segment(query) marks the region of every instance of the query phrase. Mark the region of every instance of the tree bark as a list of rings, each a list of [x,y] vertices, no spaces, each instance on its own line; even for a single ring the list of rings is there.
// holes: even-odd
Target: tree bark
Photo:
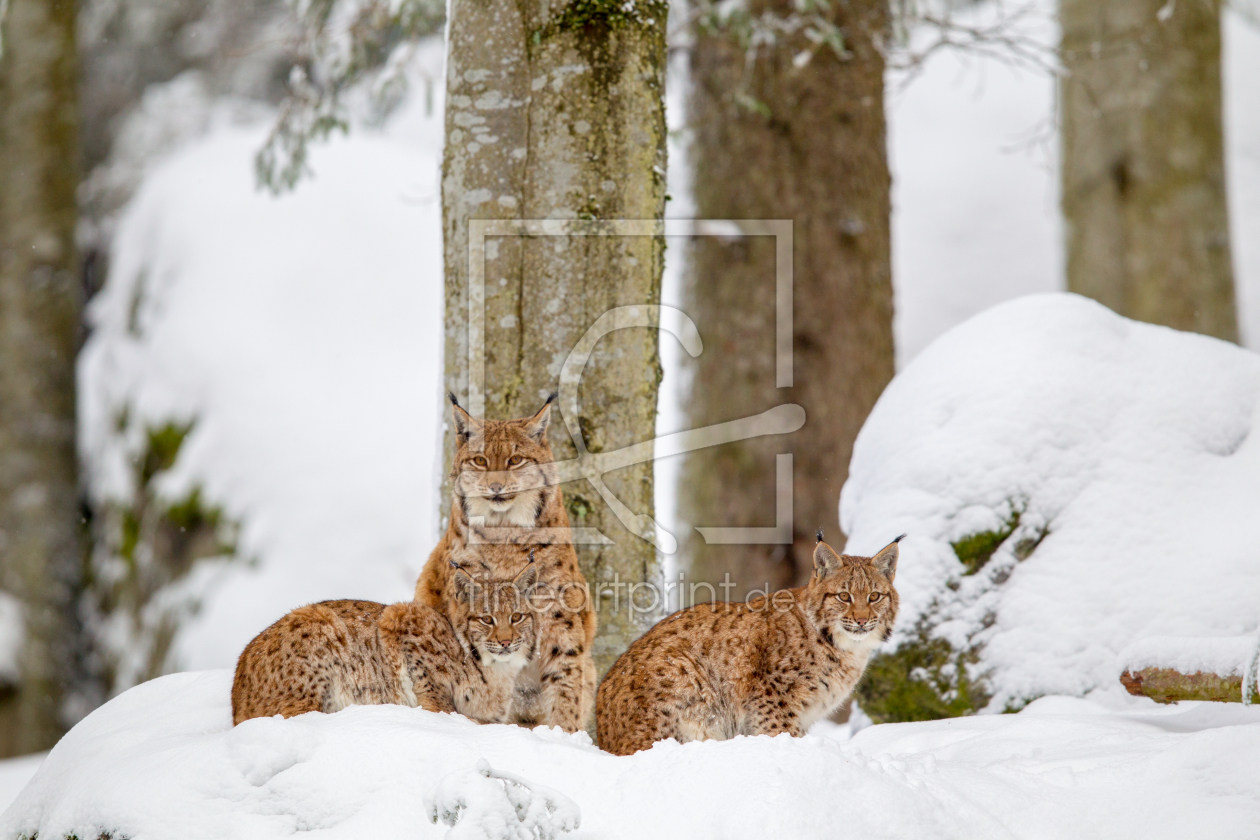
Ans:
[[[470,219],[659,220],[663,215],[666,129],[663,102],[666,8],[660,1],[623,6],[618,0],[575,0],[551,5],[533,0],[453,0],[449,13],[445,150],[443,180],[446,299],[445,384],[477,415],[504,418],[533,414],[558,384],[565,357],[600,316],[615,306],[658,304],[664,240],[649,236],[494,236],[484,242],[484,318],[475,317],[474,334],[484,333],[484,395],[478,377],[469,378]],[[577,452],[563,429],[576,420],[590,453],[612,450],[653,438],[660,370],[655,329],[621,329],[599,341],[578,389],[580,416],[552,422],[550,437],[559,461]],[[657,566],[653,546],[624,528],[590,488],[579,482],[563,488],[573,525],[597,528],[616,544],[576,546],[587,581],[648,581]],[[620,599],[598,599],[600,630],[592,653],[601,675],[652,617],[630,613]],[[605,476],[611,490],[635,513],[652,515],[652,467],[649,461]],[[443,448],[448,468],[455,445],[449,422]],[[443,523],[449,503],[449,479],[443,479]],[[569,416],[574,406],[560,402],[559,411]]]
[[[707,350],[695,361],[687,414],[692,428],[754,414],[781,403],[798,402],[806,411],[805,427],[787,437],[759,438],[692,453],[684,463],[679,489],[680,519],[692,526],[773,526],[776,453],[793,453],[793,543],[789,545],[706,545],[698,532],[689,532],[684,552],[695,578],[716,583],[729,571],[737,597],[754,588],[792,586],[804,582],[811,568],[815,529],[823,526],[834,545],[844,542],[838,526],[838,501],[857,432],[894,371],[890,258],[890,178],[886,155],[883,59],[872,40],[886,29],[888,12],[885,0],[851,0],[820,11],[843,35],[847,58],[825,45],[817,48],[801,31],[782,35],[750,65],[732,27],[698,26],[692,57],[693,90],[690,97],[696,206],[700,219],[793,219],[794,375],[792,388],[775,388],[775,256],[772,238],[697,238],[690,262],[686,310],[698,326]],[[753,19],[767,13],[789,20],[795,6],[785,0],[755,0],[748,10]],[[809,62],[797,67],[793,57],[814,48]]]
[[[0,35],[0,311],[0,579],[25,604],[25,637],[20,657],[20,684],[2,714],[6,719],[0,729],[9,736],[0,748],[8,756],[49,748],[64,732],[62,706],[75,659],[75,594],[82,565],[75,437],[74,365],[78,338],[80,299],[74,236],[78,166],[76,92],[75,3],[70,0],[10,0]]]
[[[1216,0],[1061,0],[1062,58],[1068,73],[1061,82],[1063,211],[1066,223],[1068,289],[1095,298],[1124,316],[1237,341],[1238,335],[1227,214],[1222,119],[1220,1]]]

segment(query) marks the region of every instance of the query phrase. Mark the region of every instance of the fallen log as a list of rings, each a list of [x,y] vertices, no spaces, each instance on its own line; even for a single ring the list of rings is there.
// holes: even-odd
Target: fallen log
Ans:
[[[1183,700],[1226,702],[1242,702],[1242,675],[1223,677],[1217,674],[1198,671],[1188,674],[1169,668],[1148,667],[1135,671],[1125,670],[1120,677],[1121,682],[1130,694],[1149,697],[1159,703],[1172,703]],[[1252,685],[1252,699],[1255,703],[1260,697]]]
[[[1227,702],[1243,702],[1243,681],[1249,677],[1250,702],[1260,701],[1260,695],[1253,672],[1257,644],[1254,636],[1225,638],[1199,638],[1153,637],[1141,640],[1128,648],[1121,654],[1121,682],[1130,694],[1148,697],[1160,703],[1172,703],[1184,700]]]

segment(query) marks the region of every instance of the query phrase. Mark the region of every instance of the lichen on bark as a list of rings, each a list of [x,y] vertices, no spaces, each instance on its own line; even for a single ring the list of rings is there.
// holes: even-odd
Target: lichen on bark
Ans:
[[[498,419],[532,414],[557,386],[565,358],[589,327],[606,312],[618,306],[659,303],[664,239],[650,236],[493,236],[484,242],[484,288],[484,393],[469,393],[469,219],[652,220],[663,218],[666,128],[664,118],[665,8],[655,2],[620,13],[606,0],[560,3],[453,0],[449,10],[446,127],[442,190],[446,285],[445,385],[476,412]],[[620,329],[600,340],[585,369],[578,391],[581,433],[589,451],[613,450],[653,437],[660,370],[655,329]],[[570,514],[613,539],[615,546],[578,545],[579,559],[588,581],[648,581],[656,568],[655,548],[623,526],[588,486],[566,485]],[[592,652],[601,674],[651,618],[613,611],[611,601],[598,602],[600,629]],[[652,465],[646,462],[604,476],[609,488],[634,512],[652,515]],[[553,415],[550,437],[559,460],[576,456],[560,407]],[[444,522],[451,493],[447,477],[440,497]],[[443,449],[448,468],[454,444],[449,425]]]
[[[24,603],[24,634],[19,659],[20,678],[16,693],[0,703],[0,757],[51,748],[72,721],[63,712],[82,681],[76,605],[83,563],[75,440],[74,362],[80,330],[79,262],[75,239],[79,166],[76,25],[76,3],[8,0],[0,24],[0,270],[0,586]]]

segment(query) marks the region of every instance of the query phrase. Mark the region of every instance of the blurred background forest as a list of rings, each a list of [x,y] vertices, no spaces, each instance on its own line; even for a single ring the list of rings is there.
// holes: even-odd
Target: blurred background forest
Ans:
[[[476,50],[480,35],[431,0],[0,0],[0,758],[45,750],[94,707],[137,683],[175,670],[229,667],[254,633],[297,604],[333,597],[406,599],[442,523],[443,389],[462,391],[456,370],[463,244],[454,214],[526,219],[529,208],[481,198],[452,148],[516,143],[485,126],[504,112],[456,90],[473,77],[446,78],[447,49]],[[800,403],[810,420],[787,441],[767,437],[665,460],[624,481],[620,497],[677,540],[672,554],[622,532],[617,549],[584,548],[588,579],[631,565],[640,578],[663,572],[719,581],[729,571],[741,588],[796,585],[808,572],[813,530],[821,523],[842,545],[837,507],[858,431],[888,382],[939,335],[992,305],[1032,292],[1077,291],[1126,316],[1257,348],[1260,334],[1260,6],[1245,0],[728,0],[670,5],[658,50],[667,121],[652,196],[635,211],[613,171],[579,218],[660,217],[718,219],[794,220],[795,381],[785,395],[774,381],[774,244],[766,238],[676,237],[643,256],[646,298],[680,307],[695,320],[708,351],[690,360],[668,334],[643,349],[640,421],[589,390],[590,417],[571,418],[591,450],[634,441]],[[707,546],[693,525],[767,525],[775,504],[775,454],[793,452],[794,515],[790,540],[771,545]],[[532,413],[559,373],[543,360],[518,384],[488,394],[490,417]],[[517,312],[525,291],[487,318],[490,348],[531,344]],[[566,487],[574,523],[612,527],[595,493]],[[612,18],[599,2],[579,0],[577,32]],[[571,298],[544,286],[532,302],[552,314]],[[612,654],[635,630],[603,617]],[[966,713],[978,706],[934,707],[935,695],[910,716]],[[589,389],[629,387],[615,376]]]

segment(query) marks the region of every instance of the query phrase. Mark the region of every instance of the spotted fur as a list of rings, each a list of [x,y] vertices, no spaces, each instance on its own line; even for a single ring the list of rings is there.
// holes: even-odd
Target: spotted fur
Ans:
[[[452,598],[454,563],[476,575],[504,577],[516,574],[527,562],[531,550],[536,550],[540,596],[532,601],[538,622],[538,654],[520,674],[509,720],[522,725],[554,725],[573,732],[587,727],[594,710],[596,668],[590,652],[598,623],[572,543],[571,531],[547,436],[552,398],[532,417],[502,421],[474,419],[451,397],[457,447],[451,474],[453,491],[449,527],[427,562],[416,585],[415,602],[444,612]]]
[[[266,629],[248,644],[238,660],[232,691],[233,724],[257,717],[280,715],[288,717],[312,711],[335,712],[350,705],[397,704],[437,711],[458,712],[481,723],[506,722],[518,675],[537,649],[536,616],[523,606],[524,594],[537,580],[537,570],[531,563],[513,579],[485,581],[475,584],[488,598],[456,598],[449,616],[412,602],[389,605],[357,600],[328,601],[297,608]],[[474,591],[472,578],[460,571],[461,594]]]
[[[615,754],[628,755],[671,737],[679,741],[722,740],[738,735],[779,734],[803,735],[813,723],[835,711],[850,694],[862,674],[872,650],[891,633],[899,602],[893,583],[898,555],[896,540],[872,558],[839,555],[820,539],[814,554],[815,569],[808,585],[741,603],[710,602],[679,611],[654,626],[619,658],[598,688],[597,728],[600,747]]]

